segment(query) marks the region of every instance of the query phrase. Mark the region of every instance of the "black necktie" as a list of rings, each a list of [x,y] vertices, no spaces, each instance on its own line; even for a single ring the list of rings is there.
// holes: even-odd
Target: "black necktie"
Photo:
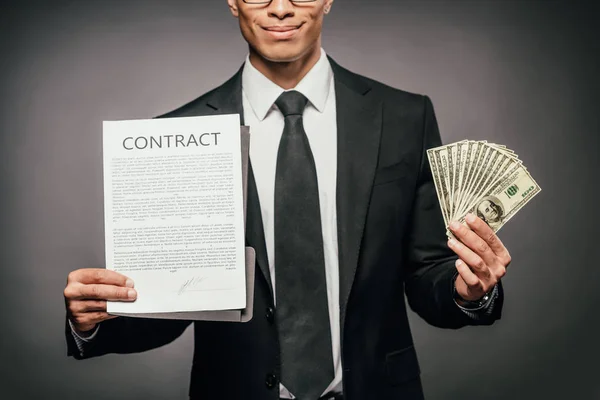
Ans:
[[[274,200],[275,268],[275,281],[277,316],[281,350],[281,381],[296,398],[302,400],[317,400],[334,378],[330,325],[328,309],[324,254],[316,170],[314,160],[304,128],[302,115],[308,99],[296,90],[282,93],[275,103],[286,119],[277,158]]]

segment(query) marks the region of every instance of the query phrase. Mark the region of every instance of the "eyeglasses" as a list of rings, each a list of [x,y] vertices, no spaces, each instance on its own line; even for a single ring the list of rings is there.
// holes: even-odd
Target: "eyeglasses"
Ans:
[[[262,5],[269,4],[273,1],[271,0],[244,0],[242,1],[247,4],[251,4]],[[293,3],[296,4],[309,3],[313,3],[317,1],[318,0],[289,0]]]

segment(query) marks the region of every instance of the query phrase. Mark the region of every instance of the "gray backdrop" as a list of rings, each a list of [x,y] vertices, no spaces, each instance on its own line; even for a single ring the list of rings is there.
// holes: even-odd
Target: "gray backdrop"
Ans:
[[[428,399],[465,399],[600,398],[597,361],[600,352],[597,308],[600,290],[596,245],[599,236],[597,202],[599,78],[598,9],[594,1],[411,1],[337,0],[325,23],[324,48],[343,66],[393,86],[432,96],[444,142],[482,138],[509,146],[519,154],[544,190],[499,233],[515,259],[505,280],[506,300],[503,320],[492,327],[446,331],[430,327],[412,313],[411,320]],[[147,118],[171,110],[223,82],[236,71],[248,52],[224,0],[87,1],[3,2],[0,11],[0,141],[2,235],[0,299],[2,306],[0,398],[7,399],[185,399],[187,394],[193,344],[191,330],[173,344],[146,354],[104,357],[80,362],[66,358],[63,333],[64,311],[62,292],[68,272],[75,268],[104,266],[101,151],[101,120]]]

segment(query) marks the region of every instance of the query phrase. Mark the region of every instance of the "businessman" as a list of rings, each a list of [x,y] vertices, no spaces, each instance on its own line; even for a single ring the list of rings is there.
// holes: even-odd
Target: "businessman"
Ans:
[[[191,399],[404,399],[423,399],[418,363],[410,331],[404,297],[412,309],[433,326],[456,329],[468,325],[488,325],[500,318],[503,299],[501,281],[511,260],[508,251],[485,222],[470,214],[466,225],[450,225],[456,238],[448,242],[426,157],[426,149],[442,144],[430,98],[401,91],[348,71],[327,56],[321,46],[322,23],[332,8],[333,0],[228,0],[228,6],[249,45],[249,55],[239,71],[221,86],[162,117],[177,117],[239,113],[251,132],[246,243],[256,249],[254,317],[249,323],[194,322],[195,345],[190,388]],[[106,300],[136,301],[135,283],[118,273],[102,269],[81,269],[71,272],[64,293],[67,311],[66,337],[70,356],[88,358],[110,353],[132,353],[156,348],[177,339],[191,322],[117,317],[106,314]]]

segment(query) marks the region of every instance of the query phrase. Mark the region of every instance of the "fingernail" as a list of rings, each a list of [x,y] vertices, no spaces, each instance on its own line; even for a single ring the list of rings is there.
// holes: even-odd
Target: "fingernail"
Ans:
[[[132,287],[134,287],[134,283],[132,279],[127,279],[126,283],[126,287],[134,288]]]
[[[129,290],[128,293],[128,298],[131,299],[135,299],[136,295],[136,291],[134,290]]]
[[[453,247],[456,246],[457,243],[455,239],[450,239],[448,243],[449,245],[449,246]]]
[[[471,223],[475,221],[475,217],[474,214],[470,213],[468,215],[467,213],[466,220]]]
[[[453,231],[457,230],[460,226],[460,225],[457,221],[453,221],[452,223],[451,221],[450,227]]]
[[[462,263],[463,262],[459,259],[457,259],[455,263],[455,264],[457,267],[461,265]]]

